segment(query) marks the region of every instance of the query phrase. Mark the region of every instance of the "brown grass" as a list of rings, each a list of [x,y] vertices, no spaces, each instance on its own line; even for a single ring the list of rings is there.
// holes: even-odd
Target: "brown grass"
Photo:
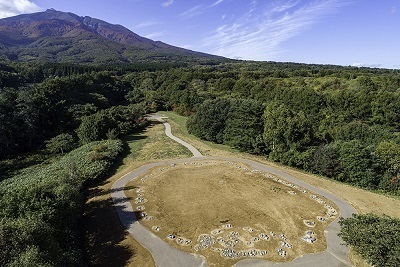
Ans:
[[[236,243],[235,251],[265,250],[269,253],[262,258],[273,261],[288,261],[306,253],[315,253],[324,251],[327,247],[323,232],[329,222],[323,223],[316,220],[316,216],[326,216],[327,211],[323,205],[311,199],[310,193],[305,194],[296,189],[290,188],[260,174],[251,172],[249,167],[239,164],[243,168],[237,169],[235,165],[231,165],[224,162],[200,162],[201,165],[188,165],[180,164],[175,167],[159,167],[144,175],[145,183],[139,179],[130,184],[129,188],[140,187],[144,192],[144,197],[149,201],[143,205],[147,214],[154,217],[154,220],[141,222],[161,238],[179,249],[192,253],[199,253],[205,256],[210,266],[230,266],[238,260],[228,260],[220,256],[220,252],[214,252],[209,249],[196,251],[197,240],[201,234],[209,234],[215,229],[222,229],[227,223],[232,224],[233,229],[225,229],[223,233],[213,236],[227,238],[227,234],[233,231],[238,232],[242,242]],[[284,250],[289,254],[284,258],[278,255],[277,249],[281,248],[280,241],[283,241],[279,234],[284,234],[293,248]],[[315,231],[317,242],[312,245],[300,240],[307,230]],[[166,237],[170,234],[191,240],[191,244],[187,246],[181,246]],[[278,235],[268,241],[252,242],[250,246],[246,244],[263,233],[270,235],[271,231]],[[134,207],[139,206],[133,202],[138,194],[135,190],[125,191],[131,199]],[[311,220],[316,222],[316,226],[311,228],[304,225],[304,220]],[[255,231],[250,233],[243,227],[250,227]],[[162,227],[160,231],[153,231],[156,226]],[[287,191],[294,191],[297,195],[291,195]],[[222,245],[213,246],[222,249]]]
[[[117,174],[106,181],[91,188],[86,207],[83,222],[85,231],[87,235],[87,253],[92,266],[110,266],[110,262],[116,266],[136,266],[153,267],[154,263],[148,251],[142,247],[132,238],[123,231],[116,215],[108,193],[112,183],[121,176],[136,168],[145,164],[163,159],[179,157],[185,157],[188,153],[185,148],[179,147],[176,151],[175,142],[164,138],[164,127],[157,123],[141,134],[128,137],[126,141],[129,146],[123,165],[118,169]],[[186,118],[172,113],[167,113],[174,134],[198,148],[204,155],[238,157],[249,158],[273,166],[313,185],[317,186],[337,195],[348,201],[361,213],[367,213],[384,214],[400,218],[400,200],[353,187],[318,176],[305,173],[298,170],[267,161],[264,157],[240,153],[235,150],[222,145],[218,145],[202,141],[188,134],[185,125]],[[364,267],[359,259],[352,262],[357,266]],[[163,152],[166,148],[170,152]],[[170,145],[165,145],[166,141]],[[352,254],[349,255],[352,260]]]
[[[240,153],[232,149],[222,145],[217,145],[202,141],[197,138],[190,135],[184,130],[175,131],[175,128],[183,127],[187,119],[184,117],[169,112],[165,114],[170,117],[169,121],[172,127],[172,130],[177,132],[177,136],[178,136],[188,142],[192,142],[191,139],[195,140],[197,147],[205,151],[210,151],[209,154],[214,156],[234,156],[251,159],[272,166],[306,182],[312,185],[316,186],[339,196],[352,204],[359,213],[372,213],[380,215],[384,214],[390,216],[400,218],[400,199],[375,193],[348,185],[323,177],[304,172],[300,170],[269,161],[265,157],[252,155],[244,153]]]
[[[113,176],[92,186],[88,190],[88,194],[83,218],[81,224],[86,237],[86,251],[87,259],[91,266],[130,266],[153,267],[155,265],[150,253],[131,237],[129,233],[122,227],[112,202],[110,195],[110,190],[113,183],[127,173],[145,164],[170,158],[180,158],[190,156],[190,152],[185,148],[165,136],[164,131],[164,125],[155,123],[151,125],[142,133],[125,137],[125,141],[127,145],[124,159],[122,164]]]
[[[371,267],[371,265],[366,262],[360,255],[351,248],[349,254],[349,258],[351,262],[354,266],[361,267]]]

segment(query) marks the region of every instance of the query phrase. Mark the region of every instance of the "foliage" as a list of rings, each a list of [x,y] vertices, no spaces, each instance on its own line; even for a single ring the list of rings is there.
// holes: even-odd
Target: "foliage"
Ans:
[[[198,113],[189,119],[187,124],[189,132],[201,138],[218,143],[223,143],[247,152],[256,153],[260,153],[264,147],[262,136],[263,123],[261,118],[264,108],[261,102],[253,100],[232,99],[218,98],[218,99],[206,101],[198,107]]]
[[[400,186],[396,163],[397,157],[395,152],[400,143],[399,135],[400,115],[400,71],[392,70],[288,63],[232,61],[197,63],[187,61],[180,63],[143,63],[94,66],[65,63],[53,63],[37,64],[32,63],[0,65],[0,77],[4,77],[0,89],[0,159],[43,148],[45,141],[63,133],[76,133],[81,144],[123,135],[140,127],[142,114],[160,109],[173,110],[184,115],[192,115],[188,121],[188,128],[190,132],[203,139],[232,146],[246,152],[263,154],[270,159],[320,174],[361,187],[397,194]],[[391,159],[385,156],[387,151]]]
[[[76,266],[82,264],[82,255],[77,244],[77,238],[76,225],[82,211],[83,201],[81,191],[83,184],[90,180],[98,178],[105,174],[113,162],[122,150],[122,142],[118,140],[107,140],[88,144],[69,153],[58,161],[50,165],[33,169],[26,169],[20,174],[10,178],[0,183],[0,243],[1,247],[0,254],[0,265],[5,266],[27,266],[23,264],[39,266]]]
[[[262,133],[263,129],[263,122],[261,118],[264,110],[264,105],[260,102],[253,100],[248,100],[234,99],[231,104],[228,116],[226,120],[226,126],[224,132],[223,143],[243,151],[260,154],[264,149],[264,145]]]
[[[29,169],[0,183],[1,247],[5,246],[3,240],[13,240],[0,250],[2,265],[23,266],[27,261],[39,266],[80,265],[81,257],[75,246],[76,236],[73,225],[81,212],[80,205],[82,183],[105,172],[115,155],[106,151],[116,141],[103,141],[92,146],[91,141],[116,138],[136,130],[143,126],[142,114],[160,109],[171,110],[189,116],[187,127],[191,133],[203,139],[228,145],[250,153],[262,154],[273,160],[320,174],[336,180],[365,188],[400,195],[399,165],[400,137],[400,70],[395,70],[287,63],[201,60],[195,58],[185,61],[178,55],[172,58],[166,53],[161,56],[146,50],[134,55],[135,51],[121,51],[122,55],[142,60],[151,57],[151,61],[102,65],[61,63],[15,63],[8,61],[0,64],[0,159],[18,163],[15,167],[42,161],[41,157],[30,160],[22,159],[47,145],[52,151],[67,152],[68,134],[86,146],[67,155],[57,164],[35,170]],[[99,57],[99,51],[104,51],[101,41],[96,49],[70,55],[71,60],[77,59],[92,62],[119,61],[121,55],[107,53]],[[53,44],[59,44],[60,40],[45,41],[44,59],[56,48]],[[73,45],[71,53],[85,45],[77,40],[65,40]],[[2,179],[10,173],[1,161]],[[37,234],[39,227],[48,238],[44,240]],[[38,51],[32,49],[31,55],[38,56]],[[66,55],[66,51],[60,51],[60,56]],[[21,60],[30,60],[28,54]]]
[[[129,105],[127,106],[115,106],[105,110],[102,110],[92,115],[83,117],[80,126],[76,131],[81,143],[84,144],[97,140],[110,139],[109,135],[113,130],[112,136],[116,137],[120,134],[125,135],[139,128],[141,124],[140,120],[145,111],[142,105]]]
[[[195,116],[188,122],[188,131],[193,134],[197,136],[206,140],[211,141],[218,143],[223,143],[224,132],[226,125],[226,123],[231,106],[232,100],[228,99],[220,98],[221,99],[211,100],[205,101],[199,108],[199,110]]]
[[[57,136],[50,139],[51,140],[46,141],[46,148],[52,153],[60,153],[64,154],[64,152],[67,152],[73,149],[75,144],[74,137],[70,134],[61,134]]]
[[[381,267],[386,266],[397,266],[400,261],[400,220],[395,218],[386,217],[381,217],[371,214],[361,215],[353,214],[352,218],[342,219],[339,222],[341,229],[339,236],[344,240],[346,244],[351,246],[373,266]]]

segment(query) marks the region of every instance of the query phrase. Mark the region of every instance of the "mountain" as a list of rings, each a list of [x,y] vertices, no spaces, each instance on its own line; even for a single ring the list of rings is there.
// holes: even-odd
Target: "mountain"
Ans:
[[[49,9],[44,12],[20,15],[3,19],[0,19],[0,58],[15,61],[63,62],[86,63],[115,63],[148,61],[201,61],[213,59],[218,60],[224,58],[203,53],[188,50],[145,38],[138,35],[123,26],[111,24],[101,20],[87,16],[83,17],[70,13]]]

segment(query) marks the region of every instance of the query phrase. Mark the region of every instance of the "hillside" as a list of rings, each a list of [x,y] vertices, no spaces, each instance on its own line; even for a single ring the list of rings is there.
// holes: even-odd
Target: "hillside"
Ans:
[[[21,15],[0,20],[0,58],[13,61],[25,61],[91,63],[117,63],[147,61],[201,61],[213,59],[222,59],[221,57],[200,53],[169,45],[162,42],[151,40],[140,36],[120,25],[114,25],[98,19],[89,17],[81,17],[72,13],[68,13],[50,9],[44,12]]]

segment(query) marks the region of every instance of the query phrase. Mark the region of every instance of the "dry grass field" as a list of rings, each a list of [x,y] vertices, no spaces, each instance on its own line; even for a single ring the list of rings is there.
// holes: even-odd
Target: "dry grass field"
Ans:
[[[149,252],[141,246],[122,229],[108,192],[113,182],[132,170],[147,163],[159,161],[170,158],[182,158],[190,156],[189,151],[166,137],[164,133],[164,128],[162,124],[154,124],[141,134],[129,136],[125,140],[129,147],[126,148],[126,153],[120,168],[115,171],[115,175],[91,188],[88,193],[88,199],[83,220],[83,229],[86,233],[87,255],[92,266],[110,266],[110,261],[116,266],[134,266],[153,267],[154,263]],[[385,214],[400,218],[400,200],[353,187],[321,177],[302,172],[298,170],[267,161],[262,157],[241,153],[225,146],[202,141],[188,134],[185,126],[186,118],[167,111],[165,115],[169,117],[168,121],[172,127],[173,134],[192,144],[204,154],[212,156],[222,156],[247,158],[264,163],[286,172],[295,177],[333,193],[345,199],[355,207],[359,213],[368,213]],[[352,254],[350,259],[354,259],[355,266],[364,266],[361,260]],[[162,190],[173,190],[173,187],[166,187]],[[190,198],[190,202],[197,203],[194,198]],[[203,230],[210,234],[209,228]],[[227,266],[234,261],[227,261]],[[215,229],[220,226],[216,222]],[[129,189],[126,194],[132,194]],[[262,229],[256,226],[252,226],[256,229]],[[152,228],[152,223],[147,226]],[[243,226],[238,224],[237,228]],[[176,245],[175,241],[170,243]],[[149,201],[148,206],[153,202]],[[150,206],[145,208],[150,210]],[[214,256],[219,254],[214,252]]]
[[[187,118],[175,114],[171,112],[163,112],[170,118],[168,121],[171,125],[174,132],[179,137],[188,142],[192,142],[193,138],[195,146],[203,151],[207,151],[208,154],[214,156],[234,156],[254,160],[281,170],[312,185],[316,186],[339,196],[352,204],[359,213],[374,213],[380,215],[386,215],[400,218],[400,198],[391,197],[358,188],[348,185],[323,177],[304,172],[303,171],[266,160],[265,157],[252,155],[238,152],[222,145],[218,145],[207,142],[201,141],[199,139],[188,134],[186,128],[182,129],[185,125]]]
[[[198,253],[206,257],[209,266],[230,266],[239,260],[249,257],[245,253],[256,253],[258,258],[274,261],[289,261],[303,254],[321,252],[326,249],[326,242],[324,236],[324,230],[327,226],[336,216],[329,217],[327,207],[334,205],[325,199],[323,203],[313,200],[311,192],[302,192],[300,188],[292,188],[274,180],[280,177],[274,177],[270,174],[256,172],[246,165],[232,162],[204,161],[156,168],[129,184],[128,188],[135,188],[124,191],[131,200],[133,207],[147,215],[141,222],[162,239],[179,249],[192,253]],[[312,244],[300,239],[305,236],[307,231],[311,231],[316,241]],[[235,257],[224,255],[230,249],[237,253]],[[139,198],[145,198],[145,204],[136,203]],[[319,221],[317,217],[327,218],[325,222]],[[304,221],[314,222],[314,225],[306,225]],[[205,246],[204,242],[216,242]]]
[[[124,158],[120,167],[116,170],[113,176],[90,187],[87,194],[87,201],[85,207],[84,215],[82,219],[82,229],[85,233],[86,239],[86,256],[91,266],[108,266],[112,263],[113,266],[148,267],[156,266],[149,252],[133,239],[122,227],[110,196],[110,190],[113,183],[127,173],[147,163],[158,161],[170,158],[185,158],[191,155],[189,151],[164,135],[164,126],[156,122],[145,129],[142,133],[125,137],[125,141],[127,145]]]

